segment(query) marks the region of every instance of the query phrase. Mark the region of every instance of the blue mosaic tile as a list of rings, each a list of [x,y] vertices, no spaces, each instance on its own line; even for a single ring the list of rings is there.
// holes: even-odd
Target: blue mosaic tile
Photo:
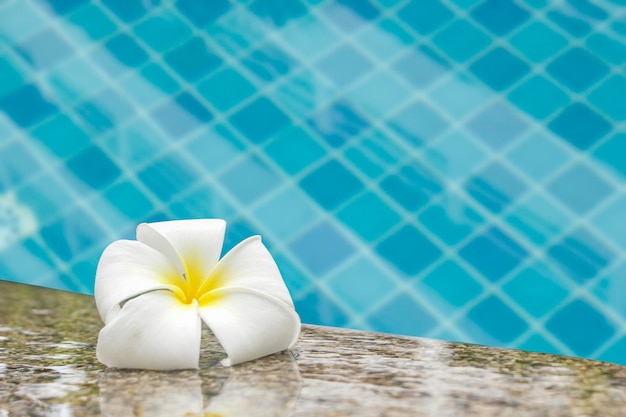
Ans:
[[[302,320],[308,323],[315,324],[328,324],[341,327],[346,325],[349,319],[347,312],[333,300],[319,290],[312,290],[294,299],[295,307]]]
[[[545,327],[561,340],[571,346],[576,355],[587,356],[591,354],[615,333],[615,325],[606,317],[602,315],[586,301],[581,299],[576,299],[557,311],[557,313],[548,320]],[[584,332],[580,332],[581,326],[588,330]]]
[[[40,233],[43,240],[56,256],[65,261],[69,261],[83,252],[97,245],[101,246],[101,241],[105,236],[104,232],[97,226],[92,217],[81,209],[76,209],[67,213],[64,217],[53,223],[42,228]]]
[[[546,68],[547,73],[554,77],[558,81],[566,87],[575,92],[580,92],[584,91],[597,82],[609,72],[609,67],[598,58],[584,49],[578,48],[571,48],[551,62]],[[572,71],[571,68],[576,68],[576,71]]]
[[[396,173],[391,173],[383,179],[380,185],[385,192],[399,204],[407,210],[412,211],[417,210],[425,205],[430,201],[431,197],[439,193],[443,189],[435,175],[427,169],[416,163],[401,167]]]
[[[0,110],[4,111],[16,124],[22,127],[29,127],[33,125],[47,117],[52,115],[58,111],[57,106],[48,100],[36,86],[32,84],[27,84],[15,90],[14,90],[0,99]]]
[[[363,238],[372,241],[377,239],[394,226],[400,221],[401,216],[373,192],[368,192],[359,196],[346,205],[337,213],[337,217],[345,224]]]
[[[510,343],[528,329],[528,323],[501,300],[495,296],[492,295],[482,301],[468,312],[467,317],[462,319],[462,322],[467,322],[479,327],[485,334],[477,339],[482,343],[490,344],[497,343]]]
[[[238,199],[243,205],[248,205],[270,192],[278,186],[280,182],[276,172],[269,167],[260,159],[253,157],[247,157],[231,166],[218,177],[220,181],[230,193]]]
[[[0,56],[0,78],[4,81],[0,85],[0,97],[5,95],[15,89],[23,85],[25,80],[20,70],[17,65],[6,57]]]
[[[393,265],[401,272],[409,276],[414,276],[423,270],[438,259],[442,254],[441,250],[417,229],[411,225],[403,225],[401,228],[380,242],[376,247],[376,251]]]
[[[413,42],[413,36],[398,23],[391,19],[386,19],[381,21],[378,25],[370,27],[359,33],[357,37],[361,46],[369,51],[380,59],[387,59],[397,55]]]
[[[368,126],[365,117],[355,110],[350,103],[343,101],[337,101],[320,110],[309,119],[309,123],[319,134],[323,140],[333,147],[340,147],[350,140],[364,131]]]
[[[417,102],[402,110],[388,121],[391,127],[399,133],[410,145],[420,145],[426,142],[430,142],[443,133],[449,126],[448,122],[444,119],[433,109],[423,103]]]
[[[453,245],[459,243],[473,232],[484,220],[482,216],[459,198],[455,196],[445,196],[442,200],[432,205],[426,209],[419,215],[419,219],[422,224],[439,238],[449,245]]]
[[[561,350],[548,341],[540,334],[535,333],[525,341],[520,344],[520,349],[538,352],[556,354],[560,354]]]
[[[453,18],[453,12],[438,0],[412,0],[398,11],[398,17],[407,24],[414,30],[420,34],[425,35],[430,33],[441,27],[447,22]]]
[[[588,149],[611,130],[611,124],[601,115],[595,112],[583,103],[574,103],[566,108],[555,118],[548,124],[549,129],[579,149]]]
[[[622,156],[626,150],[626,134],[622,133],[618,133],[607,140],[597,147],[593,154],[602,162],[606,164],[623,176],[626,177],[626,161]]]
[[[394,109],[404,104],[410,98],[410,93],[402,82],[387,72],[379,72],[361,82],[348,96],[359,103],[361,109],[369,115],[374,117],[387,115]]]
[[[512,36],[510,43],[526,57],[531,60],[537,62],[542,62],[552,57],[568,45],[567,39],[544,23],[540,21],[534,21]]]
[[[66,164],[70,171],[76,175],[79,179],[89,186],[95,189],[100,189],[111,183],[120,176],[121,171],[117,165],[99,148],[95,146],[91,146],[68,159]]]
[[[538,318],[542,317],[555,309],[568,295],[568,289],[566,284],[558,280],[558,273],[542,262],[538,262],[522,270],[503,286],[505,293],[527,312]]]
[[[217,125],[213,129],[207,130],[202,130],[187,143],[185,147],[190,157],[197,161],[198,165],[205,171],[212,174],[222,171],[222,169],[244,154],[245,145],[236,136],[232,130],[223,125]]]
[[[319,275],[324,274],[332,270],[344,262],[353,254],[355,250],[352,244],[348,241],[343,233],[330,223],[323,222],[318,224],[298,237],[293,241],[289,245],[295,255],[313,274]]]
[[[249,139],[253,143],[263,143],[271,137],[289,124],[290,120],[287,115],[275,105],[272,101],[265,97],[260,97],[230,117],[231,123]]]
[[[29,150],[18,142],[14,142],[0,148],[0,190],[5,191],[15,188],[25,182],[30,175],[37,174],[41,169],[40,164]]]
[[[617,244],[623,249],[626,249],[626,222],[621,221],[626,209],[626,197],[622,193],[617,200],[611,201],[608,205],[604,207],[596,214],[593,217],[592,223],[598,230],[602,231],[605,236]]]
[[[465,184],[465,188],[472,197],[486,208],[495,213],[500,213],[514,201],[525,193],[527,189],[527,185],[518,177],[507,168],[501,164],[497,163],[493,163],[483,169],[478,173],[470,178]]]
[[[266,44],[257,49],[253,50],[250,54],[242,59],[243,64],[262,81],[269,82],[275,81],[286,75],[292,70],[295,65],[294,60],[284,51],[272,44]]]
[[[571,220],[567,213],[541,194],[537,194],[532,196],[514,208],[506,217],[506,221],[534,245],[541,246],[546,243],[552,238],[564,230],[569,224]]]
[[[47,73],[47,77],[50,87],[59,101],[68,104],[73,104],[83,98],[107,87],[106,81],[91,64],[82,59],[68,59]]]
[[[114,185],[105,191],[104,197],[117,209],[130,219],[144,218],[154,207],[154,206],[150,199],[130,181],[126,181]]]
[[[576,164],[561,174],[548,184],[548,191],[555,197],[571,210],[578,214],[585,214],[595,207],[611,194],[613,187],[587,166],[583,164]],[[585,190],[584,194],[579,193],[581,189]]]
[[[620,105],[622,98],[626,96],[626,77],[619,75],[615,75],[604,82],[588,96],[589,101],[611,118],[616,121],[621,121],[626,120],[626,106]]]
[[[486,48],[491,42],[489,36],[470,22],[466,20],[456,20],[437,33],[433,38],[433,43],[439,47],[444,53],[458,62],[465,62]]]
[[[138,177],[155,196],[164,201],[169,201],[177,194],[182,192],[191,185],[195,184],[200,176],[194,168],[183,161],[181,155],[174,152],[169,153],[154,160],[147,166],[137,173]]]
[[[455,118],[459,119],[468,114],[474,111],[492,98],[492,94],[486,89],[464,76],[458,76],[452,78],[446,82],[440,84],[429,94],[433,101],[438,104],[441,109]]]
[[[567,104],[569,100],[567,93],[546,78],[541,76],[535,76],[524,82],[511,92],[509,99],[521,109],[535,118],[539,119],[543,119],[549,116]]]
[[[427,334],[434,329],[437,324],[437,320],[416,300],[411,297],[407,294],[400,294],[372,314],[369,321],[383,332],[412,335]],[[398,321],[399,316],[404,318]]]
[[[235,217],[237,213],[236,209],[216,190],[204,184],[199,184],[183,192],[173,199],[170,208],[173,218],[214,218],[231,219]]]
[[[230,9],[230,3],[226,0],[219,0],[213,1],[209,4],[192,0],[176,0],[176,8],[188,19],[196,26],[201,27],[208,25],[216,20]]]
[[[190,82],[196,81],[217,68],[222,62],[221,57],[211,50],[209,48],[204,40],[198,37],[195,37],[166,53],[163,58],[173,70],[186,80]]]
[[[372,65],[369,60],[351,46],[347,45],[344,45],[334,50],[316,63],[316,67],[331,80],[337,86],[343,86],[348,85],[356,81],[371,69]]]
[[[624,295],[626,294],[626,286],[625,286],[622,278],[626,270],[626,264],[622,262],[601,275],[601,279],[597,281],[593,287],[592,294],[597,297],[600,302],[604,305],[620,315],[626,312],[626,304]]]
[[[581,19],[565,13],[559,10],[552,10],[546,14],[549,19],[561,28],[567,32],[574,37],[582,37],[587,35],[591,31],[591,26],[585,21]]]
[[[417,88],[423,88],[433,83],[434,81],[447,74],[449,67],[446,60],[429,48],[423,46],[415,49],[411,49],[400,57],[393,65],[394,70]]]
[[[126,22],[133,22],[144,16],[147,12],[148,3],[147,4],[141,0],[103,0],[103,3],[122,20]]]
[[[88,0],[45,0],[52,8],[57,14],[66,14],[83,4]]]
[[[530,17],[530,13],[524,8],[518,5],[512,0],[486,0],[472,10],[471,15],[475,20],[496,35],[501,36],[506,35],[526,21]]]
[[[67,58],[72,53],[72,49],[54,30],[44,30],[29,38],[25,41],[19,44],[17,50],[31,66],[41,69],[46,69]]]
[[[613,262],[616,254],[601,241],[587,230],[583,228],[579,228],[570,232],[548,249],[548,256],[575,282],[584,283],[590,280]]]
[[[366,257],[360,257],[342,268],[331,276],[328,283],[329,287],[356,312],[365,312],[369,310],[382,299],[392,293],[396,287],[396,285],[388,274]]]
[[[493,149],[498,150],[506,146],[513,141],[525,131],[529,126],[510,106],[502,102],[497,102],[482,111],[470,120],[466,125],[467,129]]]
[[[190,28],[181,20],[172,13],[164,13],[159,15],[153,16],[143,21],[134,27],[134,33],[149,46],[154,50],[158,52],[167,51],[191,37],[192,32]]]
[[[452,260],[446,260],[415,285],[416,290],[421,294],[427,294],[430,299],[440,300],[445,311],[451,312],[465,305],[477,297],[482,293],[483,289],[482,285],[468,272]]]
[[[268,155],[286,172],[290,174],[296,174],[320,159],[326,154],[323,147],[310,136],[306,131],[299,127],[290,126],[277,135],[273,141],[267,144],[265,149]]]
[[[471,72],[487,85],[496,91],[501,91],[507,89],[530,71],[530,66],[524,61],[512,54],[502,47],[496,47],[476,61],[470,67]]]
[[[599,57],[612,64],[619,65],[626,63],[626,45],[617,40],[602,33],[596,33],[588,37],[586,41],[586,46]]]
[[[527,251],[509,236],[499,229],[495,227],[491,227],[470,241],[459,250],[459,254],[487,279],[492,282],[496,282],[502,279],[519,265],[528,255]]]
[[[69,17],[69,21],[76,27],[79,27],[86,35],[95,40],[102,39],[115,32],[116,26],[114,22],[98,7],[92,4],[86,4],[86,5],[77,10]]]
[[[32,136],[39,141],[48,149],[58,156],[63,158],[71,156],[89,144],[89,137],[75,122],[66,115],[60,114],[41,124],[32,131]],[[63,140],[58,140],[59,136],[63,137]]]
[[[335,159],[328,161],[302,179],[300,183],[301,187],[322,207],[329,210],[338,207],[360,191],[363,187],[362,182],[341,164]],[[334,187],[327,187],[331,182]]]
[[[213,118],[211,112],[196,98],[187,91],[176,96],[170,101],[153,110],[152,115],[153,120],[159,124],[169,135],[176,137],[180,137],[189,133],[202,126]]]
[[[540,181],[546,178],[557,170],[570,159],[570,155],[565,148],[543,133],[535,133],[519,143],[510,150],[508,156],[508,160],[524,172],[529,177],[536,181]]]
[[[0,15],[0,33],[9,41],[19,41],[37,32],[47,25],[43,17],[29,2],[14,2],[3,5]]]
[[[267,22],[279,27],[283,26],[289,22],[306,14],[307,10],[305,6],[301,2],[297,0],[284,4],[279,13],[275,13],[275,6],[263,0],[255,0],[250,5],[250,9],[258,16]]]
[[[270,200],[263,203],[255,210],[255,217],[278,239],[282,241],[286,241],[302,232],[314,221],[318,220],[319,214],[316,210],[315,204],[309,199],[303,191],[296,187],[291,187],[282,190]],[[249,182],[256,187],[257,183],[256,176],[254,176],[255,180]]]

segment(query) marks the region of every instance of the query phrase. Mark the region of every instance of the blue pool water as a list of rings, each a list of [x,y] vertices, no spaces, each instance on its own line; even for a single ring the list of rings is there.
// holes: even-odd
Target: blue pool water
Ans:
[[[103,248],[113,240],[132,236],[137,222],[179,218],[218,217],[228,220],[226,250],[248,235],[261,234],[278,262],[304,322],[325,324],[569,354],[626,363],[626,18],[624,1],[468,0],[210,1],[78,0],[0,0],[0,278],[88,293],[92,292],[95,266]]]

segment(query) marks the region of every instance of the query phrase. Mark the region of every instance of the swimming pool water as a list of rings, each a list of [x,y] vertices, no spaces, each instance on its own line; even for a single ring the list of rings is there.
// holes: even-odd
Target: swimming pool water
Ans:
[[[626,130],[626,17],[623,0],[602,1],[488,0],[197,1],[85,0],[5,0],[0,2],[0,278],[90,293],[97,259],[108,242],[132,235],[137,222],[179,218],[218,217],[228,220],[226,249],[251,234],[261,234],[278,262],[303,321],[567,354],[626,363]]]

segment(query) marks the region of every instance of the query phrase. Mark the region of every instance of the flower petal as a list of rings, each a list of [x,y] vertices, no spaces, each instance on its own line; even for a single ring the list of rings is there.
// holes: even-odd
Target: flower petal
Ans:
[[[282,301],[260,292],[247,288],[225,288],[212,291],[210,302],[202,303],[199,308],[202,319],[213,332],[229,357],[222,362],[226,366],[233,365],[258,358],[290,348],[296,342],[299,335],[301,326],[300,318],[294,310]]]
[[[149,291],[161,289],[169,289],[173,291],[180,291],[175,285],[182,277],[173,264],[165,256],[154,249],[140,242],[125,240],[120,240],[114,242],[107,247],[100,258],[96,273],[94,295],[97,308],[103,321],[107,324],[119,310],[119,304],[131,298]]]
[[[137,229],[137,240],[155,248],[175,260],[177,254],[179,263],[181,259],[188,265],[192,264],[199,268],[198,272],[204,279],[218,262],[222,248],[226,225],[226,221],[219,219],[195,219],[191,220],[179,220],[140,224]],[[174,253],[166,247],[154,232],[165,238],[174,249]]]
[[[293,302],[279,270],[273,258],[261,240],[261,236],[253,236],[241,242],[227,253],[219,262],[205,283],[215,288],[246,287],[264,293],[280,300],[293,308]]]
[[[199,364],[201,326],[197,304],[183,304],[170,291],[154,291],[129,300],[113,320],[100,331],[96,352],[98,360],[109,367],[158,370],[197,369]]]

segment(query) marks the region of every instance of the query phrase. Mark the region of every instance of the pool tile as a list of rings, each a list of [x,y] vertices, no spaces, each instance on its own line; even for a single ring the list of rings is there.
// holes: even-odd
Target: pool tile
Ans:
[[[352,104],[344,100],[340,100],[332,103],[316,112],[308,121],[311,127],[332,147],[339,147],[352,140],[368,128],[367,118],[354,108]]]
[[[150,212],[154,207],[153,203],[142,191],[138,189],[136,185],[129,181],[122,182],[112,186],[105,191],[104,196],[114,207],[130,219],[142,218]]]
[[[574,47],[560,55],[546,66],[546,71],[564,86],[575,92],[581,92],[586,90],[606,75],[609,71],[608,66],[595,56],[581,47]],[[571,68],[576,68],[576,71],[572,71]]]
[[[169,201],[178,194],[182,193],[186,189],[198,182],[200,176],[196,169],[186,162],[178,152],[171,151],[166,154],[154,160],[137,173],[138,179],[158,198],[163,201]]]
[[[106,41],[105,46],[121,63],[129,67],[139,67],[148,61],[149,57],[148,55],[129,34],[122,33]]]
[[[492,42],[487,34],[467,20],[459,20],[454,21],[436,34],[433,38],[433,43],[439,47],[448,56],[459,62],[465,62],[486,48]]]
[[[416,211],[428,203],[432,197],[441,192],[443,188],[439,179],[429,170],[423,166],[417,163],[412,163],[401,167],[397,172],[392,172],[382,179],[380,186],[389,196],[408,211]]]
[[[469,311],[466,318],[461,319],[462,326],[476,326],[485,333],[477,338],[478,343],[488,344],[499,343],[511,343],[529,328],[528,323],[498,297],[492,295],[482,301]]]
[[[610,195],[614,191],[612,186],[605,180],[596,174],[589,166],[579,163],[569,168],[549,183],[546,187],[553,196],[575,213],[580,215],[588,213]],[[585,190],[584,194],[579,191]]]
[[[242,60],[243,65],[251,71],[260,81],[271,82],[278,80],[282,77],[286,76],[295,66],[295,62],[293,58],[278,46],[272,43],[268,43],[252,51],[246,56]]]
[[[4,81],[0,85],[0,98],[24,84],[25,79],[22,71],[14,60],[3,57],[0,56],[0,78]]]
[[[348,45],[341,45],[341,46],[322,58],[316,63],[316,67],[324,74],[338,87],[342,87],[351,84],[370,71],[372,66],[371,62],[354,48]]]
[[[83,148],[89,143],[89,136],[71,119],[66,115],[60,114],[43,123],[33,130],[32,135],[54,154],[62,158],[70,157]],[[62,141],[58,140],[59,136],[63,137]]]
[[[315,225],[295,239],[289,245],[295,256],[314,274],[318,276],[329,272],[350,258],[355,251],[354,246],[336,226],[328,222],[323,222]]]
[[[41,170],[41,165],[31,151],[25,146],[17,142],[12,142],[2,147],[0,153],[0,190],[7,193],[16,188],[28,180],[32,176],[36,176]]]
[[[414,30],[418,33],[424,35],[428,34],[439,28],[452,19],[454,15],[452,11],[438,0],[411,0],[397,12],[399,18],[410,26]]]
[[[577,17],[570,13],[563,12],[559,10],[552,10],[545,14],[550,20],[572,36],[575,37],[585,37],[591,30],[591,25],[584,20]]]
[[[328,210],[334,209],[346,202],[363,188],[363,183],[350,171],[336,160],[332,159],[323,164],[307,175],[300,182],[300,186],[322,207]],[[327,186],[332,183],[332,187]]]
[[[503,290],[510,297],[522,308],[527,312],[538,318],[543,317],[555,308],[567,297],[569,289],[565,283],[559,282],[558,273],[543,262],[537,262],[521,271],[503,286]]]
[[[621,105],[621,101],[626,95],[626,77],[619,75],[614,75],[605,81],[597,88],[591,92],[588,98],[590,102],[615,121],[622,121],[626,120],[626,106]]]
[[[568,45],[567,39],[556,31],[552,29],[544,23],[540,21],[534,21],[513,35],[510,41],[511,45],[521,52],[527,58],[535,62],[542,62],[552,57]]]
[[[596,158],[614,170],[614,172],[626,177],[626,160],[622,157],[626,151],[626,133],[619,133],[604,141],[601,145],[597,147],[593,153]]]
[[[235,113],[230,118],[231,123],[249,140],[253,143],[258,144],[265,142],[278,132],[283,128],[288,126],[290,122],[289,117],[270,100],[266,97],[259,97],[254,101]]]
[[[451,312],[464,306],[482,293],[483,287],[469,272],[452,260],[448,259],[437,267],[425,277],[414,285],[415,288],[418,293],[427,295],[429,299],[434,299],[443,305],[444,311]]]
[[[170,136],[177,137],[182,137],[203,126],[213,118],[212,113],[196,98],[188,92],[184,92],[179,94],[172,99],[153,110],[151,116],[154,121],[164,129]]]
[[[318,221],[320,215],[316,208],[315,203],[308,198],[306,194],[296,187],[290,187],[281,191],[269,200],[263,203],[254,211],[255,215],[263,224],[276,238],[282,241],[287,241],[300,233],[309,226]]]
[[[489,281],[494,282],[498,282],[520,265],[528,256],[528,252],[517,242],[497,227],[491,227],[473,239],[462,247],[459,251],[459,255],[468,262]]]
[[[576,355],[587,356],[591,354],[616,332],[615,324],[605,316],[601,314],[591,305],[583,299],[575,299],[566,305],[547,321],[546,328],[554,334],[562,341],[572,348]],[[578,331],[582,326],[588,330],[584,332]]]
[[[524,61],[512,54],[502,47],[496,47],[476,61],[470,66],[470,71],[487,85],[496,91],[501,91],[506,89],[526,75],[530,70],[530,66]]]
[[[386,259],[402,273],[410,277],[418,274],[438,259],[442,254],[440,248],[430,241],[425,235],[412,225],[406,224],[376,245],[376,252]]]
[[[0,98],[0,109],[4,111],[18,126],[25,127],[29,127],[58,112],[57,106],[47,98],[35,84],[26,84]]]
[[[516,140],[522,133],[529,128],[529,124],[522,118],[517,113],[514,108],[502,101],[497,101],[469,120],[466,124],[467,129],[486,144],[495,150],[499,150]]]
[[[301,171],[323,157],[325,154],[324,148],[301,127],[290,126],[279,133],[274,140],[268,143],[265,149],[269,156],[284,170],[290,174],[295,174]]]
[[[345,224],[363,238],[369,241],[373,241],[381,236],[399,222],[401,218],[399,214],[373,192],[369,191],[364,194],[360,195],[345,206],[337,213],[337,217]]]
[[[315,288],[295,298],[294,303],[302,322],[313,324],[327,324],[335,326],[345,326],[349,319],[348,314],[343,307],[339,305],[323,292]]]
[[[141,0],[103,0],[104,4],[123,21],[129,23],[137,20],[144,16],[147,12],[148,4]]]
[[[457,244],[470,235],[479,226],[484,223],[484,218],[472,207],[457,196],[451,195],[447,195],[440,201],[433,204],[423,211],[419,216],[419,220],[423,225],[440,239],[450,246]]]
[[[500,213],[522,196],[527,190],[527,184],[520,178],[503,165],[497,162],[489,165],[471,177],[465,182],[464,187],[471,196],[478,202],[493,213]]]
[[[49,29],[37,33],[18,45],[18,51],[30,65],[39,69],[44,70],[68,58],[73,52],[72,47],[53,30]]]
[[[438,85],[434,90],[429,93],[430,97],[438,106],[441,110],[456,119],[460,119],[474,111],[492,98],[492,95],[487,88],[479,84],[479,82],[471,80],[464,76],[457,75]]]
[[[582,150],[588,149],[608,133],[611,129],[611,125],[603,115],[599,114],[586,105],[578,102],[570,105],[565,108],[548,124],[548,128],[574,146]]]
[[[512,0],[486,0],[472,10],[471,15],[475,20],[496,35],[501,36],[505,35],[512,31],[529,19],[530,13],[525,9]]]
[[[280,13],[276,13],[273,5],[263,0],[255,0],[249,6],[252,12],[256,14],[259,18],[263,19],[266,23],[281,27],[291,21],[306,15],[307,9],[299,0],[295,0],[291,2],[282,5]]]
[[[207,78],[199,83],[197,86],[198,93],[219,110],[224,111],[228,110],[239,104],[256,92],[254,84],[240,73],[232,68],[225,68],[212,74]]]
[[[93,4],[88,3],[71,14],[68,19],[76,27],[80,27],[85,34],[94,40],[99,40],[106,37],[111,34],[116,30],[117,26],[100,8]]]
[[[431,84],[436,80],[448,73],[449,67],[446,60],[429,48],[423,46],[416,48],[412,48],[398,58],[393,65],[393,69],[400,75],[417,88],[423,88]]]
[[[590,280],[598,274],[605,268],[611,265],[615,258],[615,253],[600,239],[592,234],[585,228],[581,227],[573,231],[569,232],[561,239],[550,247],[547,252],[549,257],[573,282],[580,283],[585,283]]]
[[[280,181],[278,176],[274,170],[268,166],[261,160],[253,156],[250,156],[237,162],[231,166],[218,177],[219,181],[227,190],[231,194],[244,205],[248,206],[274,189],[279,185]]]
[[[564,230],[571,223],[571,217],[563,210],[545,196],[541,194],[535,194],[513,208],[510,213],[506,216],[506,222],[518,231],[531,243],[540,247]]]
[[[70,171],[79,179],[89,186],[95,189],[101,189],[108,185],[120,176],[121,172],[120,168],[112,161],[110,157],[99,148],[95,146],[90,146],[67,160],[66,164]]]
[[[397,287],[388,274],[377,265],[368,257],[360,257],[341,268],[329,278],[328,286],[344,300],[345,300],[350,307],[359,313],[364,313],[368,311],[382,299],[390,294]]]
[[[368,321],[384,332],[397,334],[418,335],[426,335],[436,327],[438,321],[424,307],[420,302],[413,298],[408,294],[400,294],[377,310],[369,317]]]
[[[617,244],[621,249],[626,249],[626,222],[622,221],[626,208],[626,197],[623,193],[619,195],[617,200],[611,201],[608,205],[604,207],[596,214],[592,217],[592,224],[608,238]]]
[[[593,53],[607,62],[616,65],[621,65],[626,63],[626,45],[614,38],[602,33],[594,33],[587,38],[586,45]]]
[[[191,37],[192,31],[187,25],[174,14],[170,12],[165,12],[151,17],[143,21],[134,27],[134,33],[153,49],[158,52],[165,52],[176,46]]]
[[[168,65],[182,77],[189,82],[195,82],[217,68],[222,62],[222,58],[208,47],[205,41],[199,37],[193,37],[193,38],[165,54],[163,58]]]
[[[226,0],[216,0],[211,2],[211,4],[189,0],[177,0],[175,4],[177,9],[196,26],[201,27],[205,26],[213,22],[229,11],[231,4]]]
[[[410,91],[408,91],[405,84],[388,72],[378,72],[359,83],[354,90],[348,93],[348,96],[358,103],[361,108],[372,117],[380,117],[388,114],[393,110],[403,105],[410,98]]]
[[[415,145],[419,146],[425,143],[432,141],[447,130],[449,126],[449,122],[440,115],[436,110],[421,102],[414,102],[389,119],[387,123],[411,145]]]
[[[411,45],[414,40],[411,34],[398,23],[394,20],[390,19],[384,19],[377,25],[370,27],[359,33],[357,37],[359,44],[380,59],[388,59],[397,55]]]
[[[57,221],[47,226],[45,226],[40,230],[41,237],[49,249],[57,256],[64,261],[69,261],[89,249],[101,246],[101,240],[107,236],[94,220],[93,217],[82,209],[77,208],[70,211]]]
[[[569,100],[567,93],[546,78],[541,76],[534,76],[520,85],[510,93],[509,98],[511,102],[530,115],[538,119],[543,119],[549,116],[567,104]]]

